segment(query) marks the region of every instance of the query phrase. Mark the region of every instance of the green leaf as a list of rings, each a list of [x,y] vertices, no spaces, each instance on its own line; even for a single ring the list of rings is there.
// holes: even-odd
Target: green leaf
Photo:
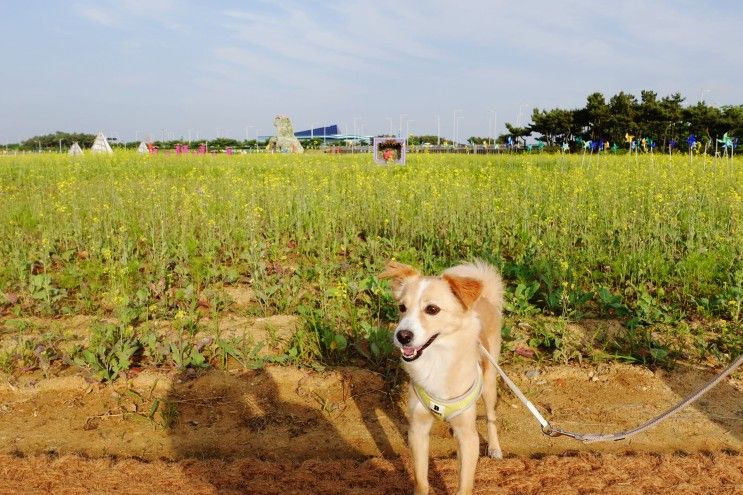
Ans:
[[[150,419],[153,419],[154,415],[157,411],[159,407],[160,403],[159,399],[154,399],[154,400],[149,410],[148,416],[146,416]]]

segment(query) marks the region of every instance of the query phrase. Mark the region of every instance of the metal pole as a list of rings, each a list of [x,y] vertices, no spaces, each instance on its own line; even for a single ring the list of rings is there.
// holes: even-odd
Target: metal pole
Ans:
[[[451,140],[452,138],[452,144],[455,144],[457,141],[457,112],[458,111],[454,110],[454,122],[451,127],[451,131],[452,135]]]
[[[522,110],[524,107],[528,107],[529,103],[524,103],[519,106],[519,111],[517,119],[517,127],[520,127],[521,124]]]
[[[458,116],[456,120],[456,124],[457,134],[456,141],[458,144],[459,134],[459,129],[460,131],[459,125],[459,121],[463,119],[463,116]]]
[[[456,146],[458,142],[458,128],[457,113],[459,113],[463,110],[456,110],[454,111],[453,124],[453,132],[454,136],[453,137],[454,145],[456,148]]]

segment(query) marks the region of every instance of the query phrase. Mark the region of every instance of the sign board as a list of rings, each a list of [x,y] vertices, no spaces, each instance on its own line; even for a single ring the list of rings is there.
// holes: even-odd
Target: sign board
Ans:
[[[406,164],[406,140],[401,138],[375,137],[373,143],[374,161],[379,164]]]

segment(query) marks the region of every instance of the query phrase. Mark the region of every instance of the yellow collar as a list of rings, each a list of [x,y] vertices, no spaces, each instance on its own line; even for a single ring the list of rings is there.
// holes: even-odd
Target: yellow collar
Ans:
[[[426,408],[440,420],[448,421],[465,411],[475,403],[481,394],[483,381],[482,376],[482,371],[478,363],[478,371],[476,379],[472,386],[462,395],[456,398],[445,400],[436,398],[427,393],[421,386],[413,382],[412,385],[417,397]]]

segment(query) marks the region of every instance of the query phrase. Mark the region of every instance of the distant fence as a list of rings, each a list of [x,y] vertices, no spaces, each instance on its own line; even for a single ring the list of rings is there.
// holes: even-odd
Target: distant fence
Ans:
[[[407,147],[407,153],[424,154],[475,154],[479,155],[513,153],[524,151],[523,147],[514,147],[510,149],[504,147],[496,149],[492,147],[486,147],[479,145],[439,146],[430,146],[416,145]],[[329,154],[373,154],[373,145],[362,145],[354,146],[344,145],[342,146],[322,146],[315,148],[304,148],[309,152],[319,152]],[[60,153],[56,150],[0,150],[0,156],[6,156]],[[272,152],[262,146],[255,148],[233,148],[232,153],[237,154],[260,154]],[[173,149],[159,149],[160,154],[176,154]],[[210,150],[207,154],[224,154],[226,150]],[[192,154],[199,154],[194,150],[190,150],[190,153],[184,153],[185,155]],[[113,148],[114,153],[123,150],[118,147]],[[62,154],[68,154],[65,149]]]
[[[479,145],[441,146],[430,146],[416,145],[407,147],[407,153],[420,153],[424,154],[428,153],[439,154],[499,154],[524,151],[520,148],[513,147],[512,149],[487,147]],[[331,154],[342,154],[373,153],[373,146],[362,145],[360,146],[332,146],[322,147],[314,149],[308,148],[308,150],[321,151]]]

